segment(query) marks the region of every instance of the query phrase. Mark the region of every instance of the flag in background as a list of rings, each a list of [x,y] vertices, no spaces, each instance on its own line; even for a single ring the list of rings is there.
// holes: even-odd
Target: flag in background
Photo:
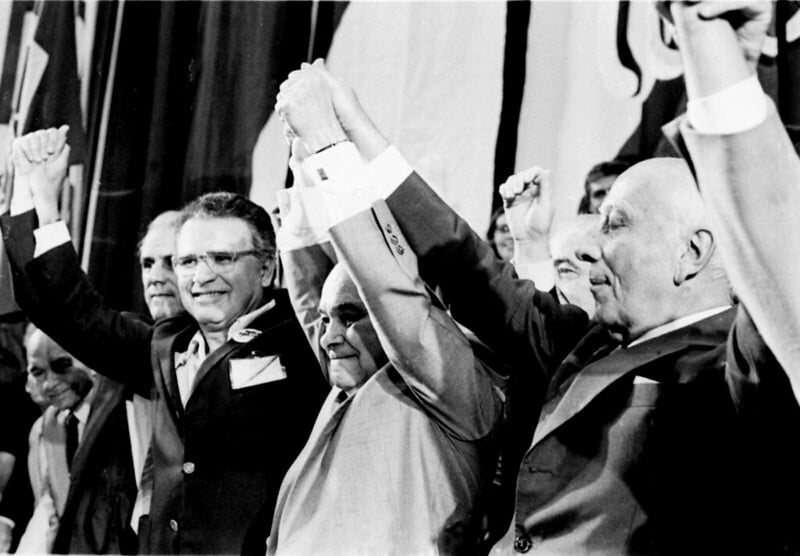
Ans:
[[[502,100],[506,3],[482,3],[350,2],[334,31],[327,62],[332,72],[354,88],[365,108],[379,127],[401,151],[409,161],[449,203],[477,229],[487,228],[494,185],[494,157]],[[274,114],[262,133],[254,155],[254,176],[251,198],[268,207],[275,204],[275,191],[285,186],[288,147],[282,137],[280,123]]]

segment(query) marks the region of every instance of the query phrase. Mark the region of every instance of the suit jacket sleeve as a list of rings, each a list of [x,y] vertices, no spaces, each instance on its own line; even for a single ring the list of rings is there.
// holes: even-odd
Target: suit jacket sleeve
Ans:
[[[498,260],[488,245],[445,203],[439,198],[417,174],[413,173],[387,198],[387,204],[419,260],[419,267],[422,278],[433,287],[439,287],[456,320],[467,326],[514,369],[538,371],[543,379],[550,376],[588,328],[588,317],[580,308],[569,305],[561,305],[546,292],[538,291],[532,281],[518,279],[512,266]]]
[[[770,116],[760,126],[742,133],[722,136],[697,134],[684,119],[679,126],[681,134],[692,160],[701,192],[706,202],[728,274],[734,289],[747,308],[760,333],[787,373],[796,396],[800,399],[800,290],[797,285],[800,268],[800,219],[796,216],[800,205],[800,162],[770,100]]]
[[[460,439],[471,440],[482,438],[490,432],[501,410],[501,405],[488,374],[480,361],[475,358],[469,340],[444,310],[434,306],[417,269],[416,259],[399,230],[385,203],[380,202],[370,211],[361,212],[331,229],[331,236],[340,258],[352,277],[367,308],[382,345],[390,361],[414,394],[432,416],[449,432]]]
[[[92,287],[81,269],[72,244],[61,245],[33,259],[33,229],[36,221],[32,211],[8,219],[4,216],[3,228],[18,302],[34,323],[71,354],[92,368],[114,380],[127,384],[141,395],[149,397],[152,383],[150,355],[150,342],[152,327],[140,320],[115,310],[104,304],[100,295]]]

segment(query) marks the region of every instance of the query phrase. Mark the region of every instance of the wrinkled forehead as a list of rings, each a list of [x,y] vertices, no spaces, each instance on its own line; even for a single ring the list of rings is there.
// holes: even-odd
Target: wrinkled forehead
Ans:
[[[692,176],[685,162],[681,159],[665,158],[657,158],[638,163],[620,175],[604,201],[601,214],[607,213],[610,208],[615,207],[629,212],[663,216],[670,218],[681,208],[701,201]]]
[[[329,274],[323,286],[320,301],[320,309],[329,314],[334,311],[339,307],[346,304],[364,307],[363,303],[359,295],[357,288],[347,272],[344,266],[337,264]]]

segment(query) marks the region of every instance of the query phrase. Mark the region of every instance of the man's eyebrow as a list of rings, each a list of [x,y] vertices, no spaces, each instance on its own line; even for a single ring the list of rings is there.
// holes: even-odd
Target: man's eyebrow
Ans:
[[[360,303],[354,302],[344,302],[333,307],[336,312],[366,312],[366,307]]]

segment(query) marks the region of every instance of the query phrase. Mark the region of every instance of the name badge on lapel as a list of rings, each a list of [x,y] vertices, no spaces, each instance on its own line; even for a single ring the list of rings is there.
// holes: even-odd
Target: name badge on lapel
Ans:
[[[267,383],[286,379],[287,375],[278,355],[273,356],[257,357],[242,359],[229,359],[229,372],[231,387],[235,390]]]

